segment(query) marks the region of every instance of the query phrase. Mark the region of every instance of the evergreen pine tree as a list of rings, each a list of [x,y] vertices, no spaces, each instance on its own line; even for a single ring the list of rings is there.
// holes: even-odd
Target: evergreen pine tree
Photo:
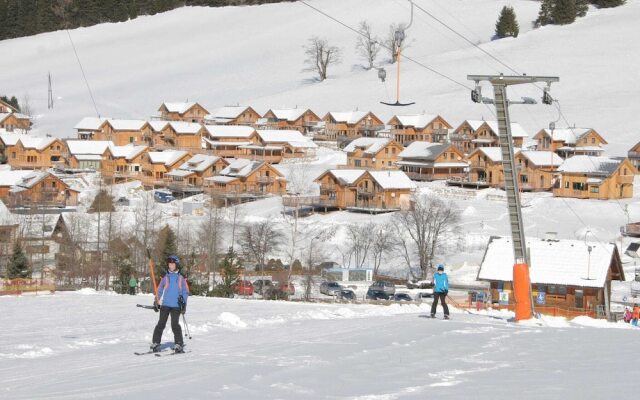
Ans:
[[[618,7],[626,3],[626,0],[592,0],[592,3],[596,5],[597,7],[602,8]]]
[[[177,255],[177,239],[175,234],[168,224],[159,232],[158,243],[156,249],[156,276],[158,277],[164,275],[167,265],[166,260],[171,255]]]
[[[18,241],[14,246],[13,253],[9,261],[7,268],[7,279],[16,279],[20,278],[23,279],[31,277],[31,272],[29,271],[29,267],[27,258],[23,252],[21,244]]]
[[[576,7],[576,0],[556,0],[553,8],[552,15],[555,24],[560,25],[570,24],[574,22],[577,14]]]
[[[495,33],[498,38],[511,37],[517,37],[519,33],[519,26],[516,17],[515,13],[512,7],[504,6],[496,23]]]
[[[587,14],[588,8],[588,0],[576,0],[576,13],[577,17],[583,17]]]
[[[231,247],[230,247],[221,264],[222,283],[217,286],[215,293],[221,297],[232,297],[236,293],[236,289],[235,285],[239,278],[238,267],[240,266],[238,256]]]
[[[554,23],[552,13],[554,6],[554,0],[542,0],[537,20],[535,22],[536,26],[542,26]]]

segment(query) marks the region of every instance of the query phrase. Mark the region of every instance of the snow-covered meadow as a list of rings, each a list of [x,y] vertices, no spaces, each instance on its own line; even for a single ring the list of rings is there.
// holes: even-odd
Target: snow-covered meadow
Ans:
[[[451,321],[426,319],[429,305],[364,305],[312,304],[230,299],[192,298],[186,315],[193,339],[185,339],[190,353],[170,357],[134,356],[134,351],[145,351],[158,315],[151,311],[134,307],[136,303],[149,304],[151,296],[114,295],[86,290],[42,296],[0,297],[0,373],[0,398],[13,399],[236,399],[422,399],[426,398],[455,399],[471,396],[477,399],[507,398],[516,394],[523,399],[628,398],[636,393],[640,374],[633,366],[637,357],[632,348],[640,332],[623,323],[613,324],[581,317],[571,322],[553,317],[527,324],[508,322],[509,314],[468,314],[453,309]],[[172,342],[172,335],[167,327],[163,342]]]

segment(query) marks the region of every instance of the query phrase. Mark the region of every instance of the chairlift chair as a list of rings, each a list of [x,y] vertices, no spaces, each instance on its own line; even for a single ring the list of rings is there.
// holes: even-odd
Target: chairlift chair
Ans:
[[[396,103],[380,102],[380,103],[385,105],[392,106],[407,106],[415,104],[415,102],[403,103],[400,102],[400,72],[401,50],[401,45],[405,38],[405,32],[411,25],[413,21],[413,9],[414,5],[412,1],[408,0],[411,4],[411,18],[409,23],[405,28],[400,28],[395,32],[396,54],[397,71],[396,82]],[[384,77],[386,77],[386,71],[381,68],[378,73],[379,78],[384,82]]]

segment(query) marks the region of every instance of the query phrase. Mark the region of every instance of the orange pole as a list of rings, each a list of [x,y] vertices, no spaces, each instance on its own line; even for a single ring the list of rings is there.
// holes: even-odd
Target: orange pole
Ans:
[[[151,277],[153,285],[155,301],[158,302],[158,285],[156,281],[155,272],[155,263],[153,259],[149,253],[149,265]]]
[[[401,52],[400,47],[398,47],[397,52],[396,58],[397,66],[397,101],[395,102],[399,103],[400,87],[400,56]]]
[[[527,263],[516,263],[513,268],[513,284],[515,304],[515,317],[516,321],[532,319],[532,302],[530,290],[531,286],[530,281],[529,269]]]

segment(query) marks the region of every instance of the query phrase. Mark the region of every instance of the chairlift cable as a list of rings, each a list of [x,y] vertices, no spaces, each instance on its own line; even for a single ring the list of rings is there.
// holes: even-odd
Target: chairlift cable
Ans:
[[[419,66],[426,69],[435,74],[457,85],[462,87],[467,90],[471,90],[470,87],[440,72],[435,69],[424,64],[412,58],[405,55],[401,55],[403,59],[410,61]],[[353,28],[341,21],[317,8],[309,4],[303,0],[299,0],[300,3],[305,5],[310,8],[328,18],[359,35],[365,37],[367,36]],[[392,51],[393,49],[383,43],[377,42],[380,46],[388,50]]]
[[[97,116],[100,118],[100,114],[97,107],[92,91],[89,84],[83,67],[78,55],[75,45],[71,36],[70,33],[69,29],[66,29],[67,34],[68,36],[75,55],[77,61],[79,66],[85,83],[87,88]]]

